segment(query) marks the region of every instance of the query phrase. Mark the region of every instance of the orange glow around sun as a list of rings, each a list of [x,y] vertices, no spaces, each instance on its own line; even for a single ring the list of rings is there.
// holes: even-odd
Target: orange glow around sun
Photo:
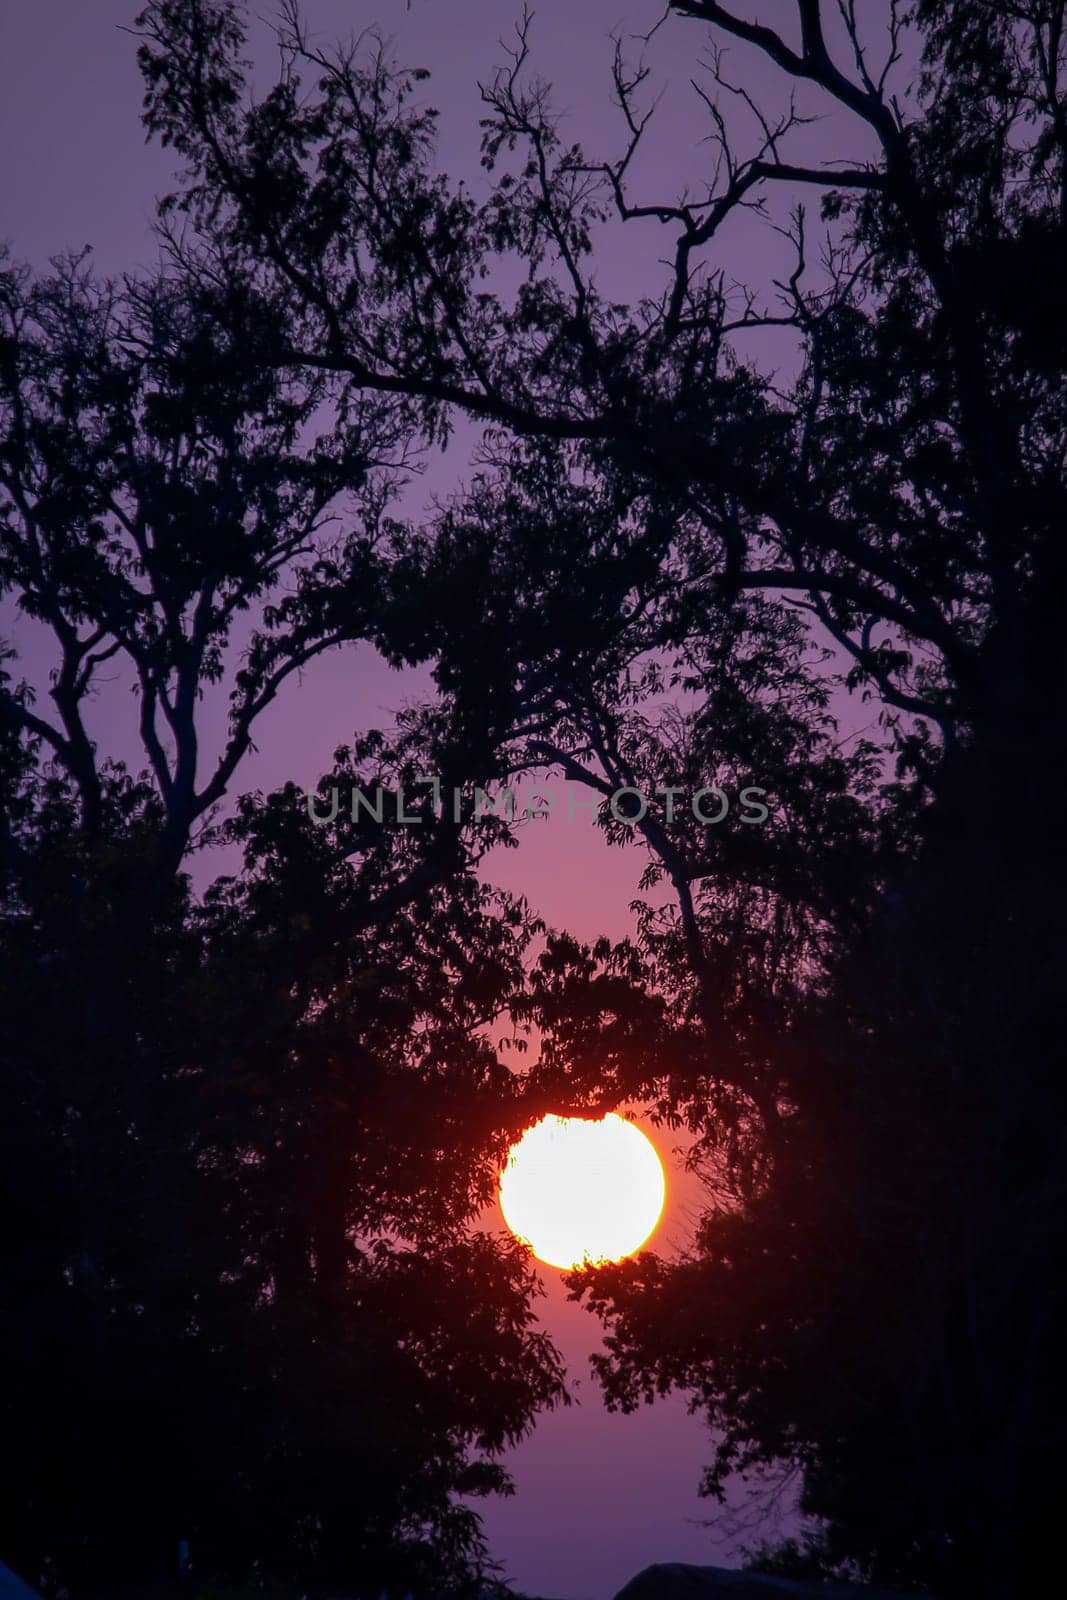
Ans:
[[[667,1191],[664,1170],[654,1145],[637,1126],[612,1113],[597,1121],[549,1115],[527,1130],[512,1148],[500,1180],[500,1202],[505,1221],[515,1235],[529,1244],[536,1258],[549,1265],[567,1270],[585,1261],[616,1262],[636,1252],[647,1242],[660,1219]]]

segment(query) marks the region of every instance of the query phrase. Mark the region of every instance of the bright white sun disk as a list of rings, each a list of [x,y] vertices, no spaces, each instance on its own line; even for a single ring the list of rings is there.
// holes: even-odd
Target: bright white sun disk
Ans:
[[[500,1203],[506,1223],[514,1234],[528,1243],[539,1261],[567,1270],[586,1261],[618,1261],[640,1249],[654,1231],[663,1209],[666,1187],[664,1171],[655,1147],[639,1128],[613,1113],[597,1121],[549,1115],[527,1130],[511,1150],[500,1180]]]

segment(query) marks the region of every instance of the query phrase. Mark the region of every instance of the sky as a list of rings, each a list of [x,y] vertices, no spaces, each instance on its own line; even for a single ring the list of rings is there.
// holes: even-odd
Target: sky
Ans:
[[[741,1501],[708,1529],[716,1507],[696,1496],[700,1472],[712,1453],[704,1426],[674,1397],[627,1418],[607,1414],[588,1372],[588,1355],[598,1344],[598,1326],[586,1312],[566,1301],[558,1272],[546,1267],[543,1320],[564,1351],[580,1405],[545,1417],[510,1457],[518,1494],[484,1509],[489,1540],[509,1579],[530,1595],[607,1600],[637,1571],[656,1560],[736,1564],[741,1542],[756,1542],[756,1529],[739,1532]],[[171,187],[171,156],[145,142],[139,122],[141,87],[129,32],[136,6],[123,0],[10,0],[0,23],[0,235],[37,268],[55,253],[90,244],[102,274],[152,264],[152,197]],[[427,95],[442,112],[442,164],[478,186],[478,80],[490,76],[521,7],[503,0],[306,0],[305,15],[323,43],[376,24],[404,62],[432,69]],[[264,718],[239,789],[313,782],[353,729],[382,723],[427,685],[425,677],[392,673],[366,646],[337,651],[314,664]],[[609,850],[588,820],[540,825],[517,852],[500,853],[490,867],[493,880],[525,894],[549,921],[582,937],[626,934],[641,865],[639,857]],[[624,134],[610,102],[611,33],[647,33],[661,13],[656,0],[539,0],[532,36],[537,67],[551,80],[573,136],[601,151],[617,151]],[[664,96],[647,153],[635,170],[635,198],[673,198],[683,183],[698,181],[708,157],[700,103],[688,88],[705,35],[675,19],[657,33],[649,49]],[[603,286],[622,299],[653,287],[670,240],[654,222],[618,238],[597,264]],[[774,278],[789,261],[783,241],[756,218],[741,217],[724,243],[726,263],[740,277]],[[669,1249],[683,1245],[699,1195],[672,1153],[669,1137],[645,1124],[668,1167],[669,1202],[655,1245]],[[119,677],[95,708],[97,736],[120,754],[130,713],[127,687]],[[753,89],[774,92],[774,70],[737,50],[737,71]],[[448,490],[455,462],[430,465],[414,495]],[[260,85],[270,81],[265,22],[252,30]],[[42,665],[39,639],[6,623],[31,667]],[[806,136],[815,155],[829,148],[835,130],[823,124]],[[273,0],[259,0],[252,11],[268,18]],[[758,1534],[777,1531],[773,1513]]]

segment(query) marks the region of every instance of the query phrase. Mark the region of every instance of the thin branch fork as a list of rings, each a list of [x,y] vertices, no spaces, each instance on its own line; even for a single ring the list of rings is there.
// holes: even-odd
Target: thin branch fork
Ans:
[[[715,0],[671,0],[671,8],[680,15],[711,23],[734,37],[756,46],[791,76],[816,83],[841,103],[856,113],[877,132],[888,156],[899,140],[900,130],[894,114],[877,93],[852,82],[832,61],[823,36],[820,0],[796,0],[801,29],[802,49],[798,54],[771,28],[736,16]]]

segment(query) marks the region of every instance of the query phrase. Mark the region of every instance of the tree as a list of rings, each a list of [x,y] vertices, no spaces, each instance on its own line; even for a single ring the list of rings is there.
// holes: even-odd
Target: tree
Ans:
[[[245,810],[233,838],[249,845],[245,874],[197,902],[185,873],[251,745],[256,718],[304,664],[340,642],[382,636],[395,534],[382,514],[389,482],[406,464],[419,423],[404,400],[338,402],[331,427],[322,428],[328,386],[274,376],[255,353],[256,330],[227,323],[177,275],[99,285],[79,258],[37,281],[14,267],[3,278],[3,587],[54,636],[58,659],[47,712],[8,674],[0,685],[2,768],[6,1235],[10,1311],[5,1320],[6,1430],[18,1476],[7,1497],[5,1545],[27,1569],[98,1594],[170,1566],[178,1537],[190,1538],[202,1574],[270,1571],[312,1588],[462,1589],[486,1569],[477,1519],[460,1496],[508,1490],[497,1456],[563,1388],[552,1346],[532,1327],[533,1280],[518,1251],[475,1231],[507,1136],[524,1114],[484,1035],[518,981],[530,926],[521,911],[476,885],[477,836],[452,812],[326,844],[295,790]],[[133,676],[146,771],[134,778],[96,747],[85,709],[117,661]],[[457,783],[482,775],[478,734],[460,705],[435,724],[438,767]],[[202,701],[229,682],[231,719],[220,753],[204,749]],[[359,755],[361,773],[393,782],[403,757],[372,738]]]
[[[467,875],[358,938],[328,940],[310,965],[303,955],[307,924],[364,903],[358,872],[312,822],[295,791],[244,805],[236,830],[247,846],[247,868],[196,904],[180,879],[122,964],[123,1011],[94,1031],[88,1024],[100,1000],[93,946],[112,948],[125,923],[124,880],[140,873],[165,821],[147,786],[107,773],[102,784],[104,836],[88,866],[72,786],[63,777],[34,777],[15,842],[36,861],[34,905],[11,893],[4,908],[4,1044],[9,1081],[3,1143],[10,1318],[5,1318],[5,1430],[17,1468],[6,1493],[5,1544],[24,1569],[99,1595],[167,1571],[179,1538],[189,1539],[200,1576],[271,1574],[315,1593],[461,1593],[481,1581],[488,1559],[468,1497],[509,1490],[499,1451],[524,1432],[537,1409],[565,1398],[556,1356],[532,1318],[533,1280],[521,1249],[476,1229],[504,1149],[526,1115],[486,1033],[520,979],[529,919]],[[400,875],[411,829],[392,828],[357,853],[378,856],[375,876]]]

